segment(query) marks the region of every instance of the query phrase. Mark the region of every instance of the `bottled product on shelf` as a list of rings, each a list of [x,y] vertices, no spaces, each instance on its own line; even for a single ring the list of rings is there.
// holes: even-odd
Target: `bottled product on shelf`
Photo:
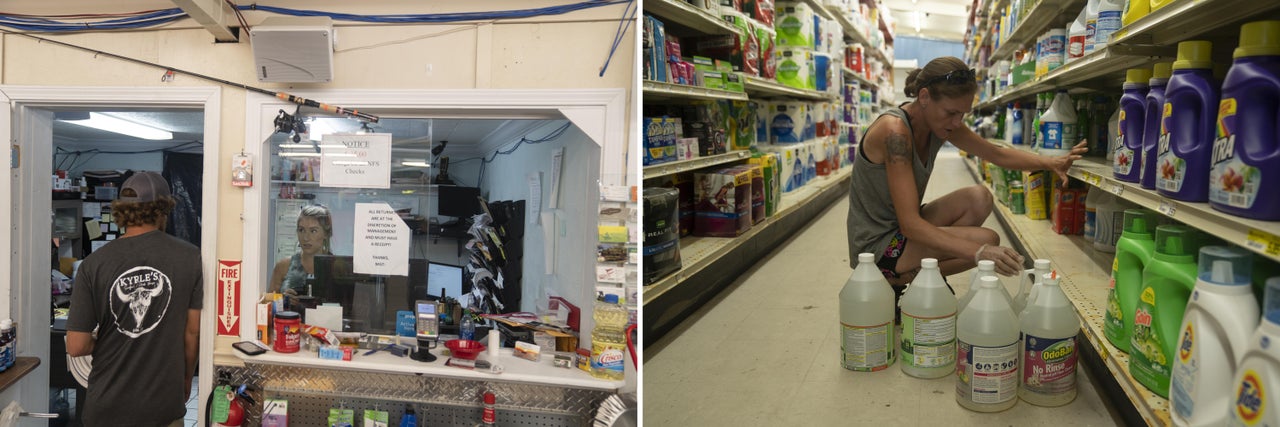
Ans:
[[[1040,291],[1033,303],[1029,304],[1019,320],[1023,347],[1020,352],[1021,373],[1018,394],[1021,399],[1037,406],[1061,406],[1073,401],[1077,393],[1076,369],[1078,356],[1077,337],[1080,331],[1080,323],[1071,302],[1059,286],[1059,279],[1055,273],[1048,273],[1041,277],[1042,283]]]
[[[1163,196],[1190,202],[1204,202],[1208,200],[1209,173],[1219,100],[1219,86],[1214,83],[1212,72],[1213,65],[1210,57],[1211,43],[1207,41],[1185,41],[1178,44],[1178,60],[1173,63],[1173,72],[1166,89],[1166,101],[1162,118],[1156,182],[1157,191]]]
[[[0,322],[0,371],[5,371],[16,364],[16,332],[11,319],[5,319]]]
[[[481,426],[488,426],[497,425],[496,420],[496,410],[495,406],[496,402],[496,397],[494,393],[487,390],[483,395],[483,400],[484,404],[482,414],[482,419]]]
[[[1096,229],[1092,245],[1095,250],[1106,253],[1115,253],[1117,244],[1123,232],[1124,222],[1124,212],[1131,204],[1098,188],[1090,189],[1089,194],[1099,193],[1095,223]]]
[[[1162,62],[1154,65],[1144,106],[1145,112],[1142,151],[1141,172],[1140,183],[1143,188],[1150,189],[1156,189],[1157,165],[1157,147],[1162,133],[1160,127],[1163,110],[1166,99],[1165,90],[1172,72],[1172,62]]]
[[[1280,170],[1280,146],[1275,144],[1278,123],[1275,119],[1280,112],[1280,106],[1273,101],[1280,95],[1280,21],[1262,21],[1244,24],[1240,31],[1240,45],[1234,52],[1234,60],[1222,89],[1222,100],[1219,107],[1217,132],[1213,150],[1213,169],[1210,176],[1210,204],[1215,209],[1242,217],[1272,221],[1280,220],[1280,197],[1262,197],[1280,191],[1280,174],[1262,172]]]
[[[994,261],[988,260],[979,260],[976,267],[972,272],[968,291],[963,296],[958,299],[957,311],[963,311],[964,307],[970,302],[979,289],[982,277],[998,277],[995,271],[995,265]],[[1007,290],[1004,290],[1004,295],[1009,298]],[[1002,290],[1005,288],[1000,286]]]
[[[1252,292],[1250,278],[1252,255],[1242,249],[1222,246],[1208,246],[1200,249],[1198,275],[1191,300],[1187,306],[1177,342],[1177,356],[1173,358],[1171,384],[1169,393],[1172,418],[1177,425],[1212,426],[1225,424],[1232,385],[1230,379],[1245,352],[1250,333],[1258,323],[1257,300]]]
[[[1097,191],[1092,189],[1086,194],[1085,207],[1085,223],[1082,235],[1086,240],[1095,241],[1097,222],[1097,205],[1101,202],[1104,195],[1102,191]]]
[[[1070,23],[1068,29],[1068,42],[1066,62],[1068,63],[1083,56],[1086,50],[1087,36],[1087,9],[1082,9],[1077,18]]]
[[[1140,154],[1142,149],[1145,112],[1145,98],[1148,91],[1151,71],[1147,69],[1128,69],[1126,81],[1123,86],[1124,94],[1121,98],[1118,116],[1117,140],[1113,164],[1113,174],[1116,179],[1128,182],[1139,182],[1142,158]]]
[[[1085,8],[1086,12],[1086,41],[1085,50],[1086,54],[1095,50],[1097,42],[1097,26],[1100,8],[1100,0],[1088,0]]]
[[[959,314],[956,329],[957,340],[956,355],[956,400],[964,408],[978,412],[996,412],[1008,409],[1017,403],[1019,381],[1018,377],[1020,333],[1017,326],[1018,320],[1007,300],[998,294],[1002,286],[997,277],[983,276],[978,291],[969,305]]]
[[[1098,18],[1095,33],[1095,49],[1105,47],[1110,41],[1111,36],[1120,29],[1122,25],[1122,14],[1126,0],[1099,0],[1098,11]]]
[[[1129,209],[1124,211],[1124,227],[1121,238],[1117,243],[1116,255],[1113,261],[1111,277],[1109,285],[1104,323],[1104,335],[1116,348],[1126,353],[1130,352],[1130,343],[1134,322],[1134,316],[1141,290],[1145,266],[1150,263],[1155,249],[1154,233],[1158,222],[1155,212],[1144,209]]]
[[[1024,314],[1027,307],[1037,299],[1042,288],[1044,275],[1051,273],[1051,262],[1046,259],[1035,259],[1033,263],[1033,268],[1024,271],[1020,276],[1019,292],[1015,298],[1013,307],[1016,313],[1020,317]]]
[[[592,342],[591,375],[597,378],[613,380],[622,380],[624,376],[624,356],[626,345],[624,330],[629,318],[627,309],[618,304],[618,295],[608,294],[603,301],[597,301],[593,311],[593,319],[595,323],[591,338]]]
[[[1266,280],[1262,322],[1252,333],[1248,345],[1248,349],[1233,376],[1228,410],[1229,420],[1227,425],[1239,426],[1248,425],[1280,425],[1280,398],[1277,392],[1280,388],[1280,345],[1275,344],[1280,341],[1280,276]]]
[[[858,257],[858,265],[839,293],[841,356],[843,368],[855,371],[880,371],[893,364],[896,356],[894,349],[896,345],[894,320],[895,304],[895,293],[875,264],[875,254],[862,252]]]
[[[1016,145],[1024,145],[1024,140],[1025,116],[1020,103],[1015,102],[1011,104],[1009,110],[1010,120],[1006,127],[1008,130],[1009,135],[1008,139],[1011,144]]]
[[[957,299],[948,289],[938,268],[938,260],[931,258],[921,260],[921,270],[901,299],[902,336],[901,341],[901,367],[903,372],[913,377],[931,379],[949,375],[956,370],[956,329]]]
[[[1131,338],[1129,372],[1138,382],[1163,398],[1168,395],[1171,358],[1177,357],[1176,341],[1189,296],[1195,285],[1197,270],[1196,256],[1204,239],[1199,231],[1180,225],[1163,225],[1156,228],[1155,237],[1155,250],[1149,264],[1144,267],[1142,288],[1134,314],[1134,324]]]
[[[1074,105],[1067,94],[1066,90],[1059,90],[1054,97],[1051,105],[1041,117],[1039,141],[1040,153],[1047,156],[1061,156],[1069,154],[1072,147],[1078,142],[1076,128],[1077,119]]]
[[[1122,17],[1122,26],[1127,26],[1148,14],[1150,10],[1150,3],[1146,1],[1136,0],[1125,1],[1125,5]]]

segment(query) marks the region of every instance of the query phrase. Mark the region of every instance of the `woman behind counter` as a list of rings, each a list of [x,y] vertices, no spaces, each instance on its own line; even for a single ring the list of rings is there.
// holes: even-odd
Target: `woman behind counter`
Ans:
[[[309,205],[302,208],[297,223],[297,234],[299,251],[289,258],[278,261],[274,268],[270,283],[269,292],[281,292],[293,296],[307,293],[306,280],[314,275],[314,258],[316,254],[332,255],[330,240],[333,234],[333,224],[329,209],[320,205]]]

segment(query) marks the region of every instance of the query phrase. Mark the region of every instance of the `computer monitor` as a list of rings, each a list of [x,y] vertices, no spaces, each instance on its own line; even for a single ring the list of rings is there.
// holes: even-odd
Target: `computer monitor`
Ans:
[[[464,280],[463,267],[455,265],[433,262],[429,262],[427,269],[428,281],[427,279],[428,294],[437,298],[446,297],[457,299],[465,292],[470,292],[470,286],[464,286]]]
[[[441,185],[437,187],[438,201],[438,215],[445,216],[463,218],[468,218],[474,215],[481,213],[479,198],[480,194],[480,189],[475,187],[466,187]]]
[[[336,303],[343,307],[344,331],[394,334],[397,311],[413,311],[413,287],[427,283],[428,261],[421,258],[410,258],[408,276],[390,276],[359,274],[353,271],[353,260],[352,256],[316,255],[314,267],[315,276],[311,292],[317,304]]]

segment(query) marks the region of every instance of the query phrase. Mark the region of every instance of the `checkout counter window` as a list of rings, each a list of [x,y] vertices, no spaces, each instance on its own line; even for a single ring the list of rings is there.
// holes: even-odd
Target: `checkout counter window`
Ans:
[[[301,118],[311,132],[297,136],[277,134],[268,140],[270,183],[270,249],[273,256],[265,291],[284,293],[286,307],[303,314],[304,321],[338,330],[394,334],[397,311],[413,311],[412,301],[438,296],[441,291],[462,293],[462,273],[450,270],[458,258],[432,257],[432,226],[435,222],[438,187],[434,182],[430,119],[385,119],[371,129],[351,119],[318,116]],[[456,283],[436,283],[429,289],[429,276]],[[453,240],[446,245],[452,256]]]

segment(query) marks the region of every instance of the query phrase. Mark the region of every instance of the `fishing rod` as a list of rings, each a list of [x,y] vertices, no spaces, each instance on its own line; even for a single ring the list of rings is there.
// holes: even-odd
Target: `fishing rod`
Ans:
[[[379,117],[374,115],[356,110],[323,103],[284,92],[277,92],[230,81],[206,75],[125,56],[72,44],[22,33],[18,33],[0,30],[0,33],[20,35],[40,41],[80,50],[91,52],[95,54],[162,69],[168,72],[178,73],[221,84],[275,97],[282,100],[302,106],[313,107],[331,113],[340,114],[375,123],[379,122]]]

